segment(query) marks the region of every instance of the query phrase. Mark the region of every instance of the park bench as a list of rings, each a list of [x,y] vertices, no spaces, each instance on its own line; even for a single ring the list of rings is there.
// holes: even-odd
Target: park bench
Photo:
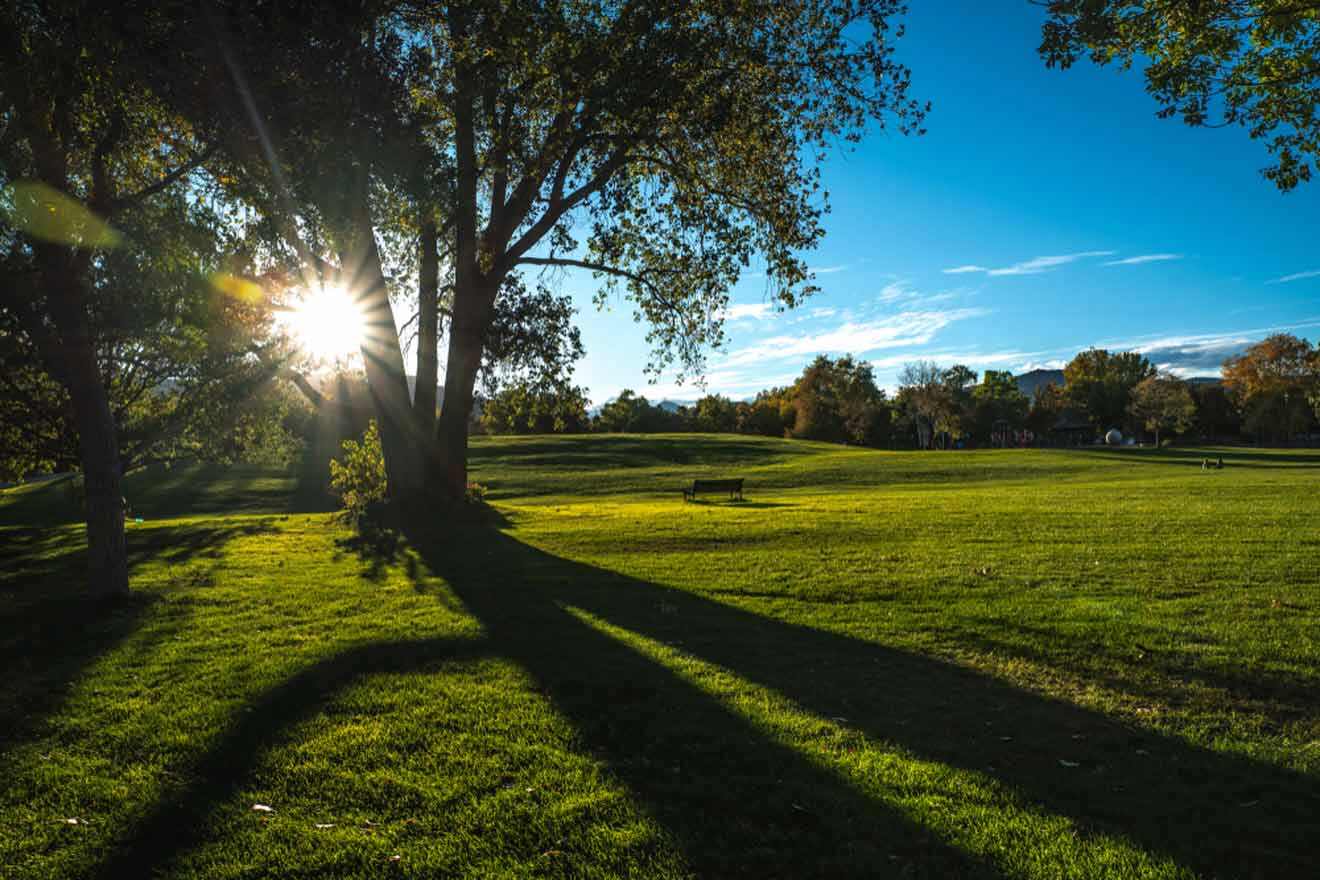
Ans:
[[[737,499],[742,501],[743,478],[735,479],[695,479],[690,488],[682,488],[685,501],[694,500],[699,493],[728,493],[730,500]]]

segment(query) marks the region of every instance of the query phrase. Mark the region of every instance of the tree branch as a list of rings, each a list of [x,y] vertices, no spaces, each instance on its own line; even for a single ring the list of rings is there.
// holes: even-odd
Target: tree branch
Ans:
[[[169,172],[159,180],[128,196],[117,198],[112,201],[108,213],[112,215],[134,203],[150,197],[168,188],[201,166],[218,152],[218,145],[211,145],[191,160]]]

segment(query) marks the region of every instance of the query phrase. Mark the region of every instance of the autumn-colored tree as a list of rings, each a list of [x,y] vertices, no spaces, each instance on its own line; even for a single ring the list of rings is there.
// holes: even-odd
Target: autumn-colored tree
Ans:
[[[1313,401],[1320,392],[1320,353],[1306,340],[1290,334],[1275,334],[1247,348],[1241,355],[1226,360],[1221,370],[1224,386],[1244,414],[1244,427],[1259,439],[1269,442],[1285,442],[1308,427],[1313,416]]]

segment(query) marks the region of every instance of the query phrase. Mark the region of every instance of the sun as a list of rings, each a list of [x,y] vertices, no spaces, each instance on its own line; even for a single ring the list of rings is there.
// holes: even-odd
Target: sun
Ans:
[[[295,305],[283,314],[281,322],[302,349],[315,357],[331,360],[348,359],[360,350],[365,330],[365,315],[354,297],[344,288],[336,286],[323,286],[310,291]]]

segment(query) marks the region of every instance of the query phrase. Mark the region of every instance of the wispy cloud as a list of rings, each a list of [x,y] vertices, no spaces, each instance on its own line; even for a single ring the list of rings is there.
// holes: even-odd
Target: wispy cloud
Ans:
[[[914,288],[905,280],[895,280],[885,285],[877,296],[878,301],[885,304],[902,303],[902,307],[908,309],[927,308],[940,303],[944,303],[974,292],[966,287],[932,293],[925,293]]]
[[[1267,282],[1272,284],[1279,283],[1286,283],[1316,277],[1320,277],[1320,269],[1316,269],[1283,276]]]
[[[1155,262],[1178,260],[1183,258],[1183,254],[1165,253],[1159,253],[1157,254],[1151,254],[1135,256],[1106,262],[1102,265],[1109,266],[1119,266],[1136,265]]]
[[[956,322],[988,314],[988,310],[976,308],[908,311],[874,320],[846,322],[832,329],[795,336],[782,335],[764,339],[750,346],[731,352],[719,361],[717,368],[727,368],[756,363],[823,354],[839,354],[850,353],[858,355],[889,348],[916,346],[928,344],[940,330]]]
[[[1088,251],[1064,255],[1042,256],[1008,266],[989,270],[987,274],[993,276],[1040,274],[1081,259],[1114,255],[1115,251]]]
[[[753,303],[751,304],[733,304],[724,309],[722,316],[725,320],[732,321],[747,319],[763,320],[774,317],[776,313],[771,303]]]
[[[809,267],[808,272],[819,275],[824,274],[831,274],[844,271],[850,268],[848,264],[835,265],[819,267]]]
[[[1144,355],[1157,367],[1183,376],[1218,375],[1223,362],[1228,358],[1239,355],[1250,345],[1271,334],[1320,327],[1320,319],[1309,319],[1292,324],[1213,333],[1139,337],[1127,340],[1102,342],[1097,346],[1117,351],[1135,351]]]
[[[869,363],[877,370],[891,370],[916,360],[926,360],[933,361],[943,367],[959,364],[979,368],[1007,368],[1015,370],[1041,356],[1045,352],[1025,352],[1017,350],[1009,350],[988,352],[945,350],[910,352],[869,359]]]
[[[913,296],[916,292],[904,281],[895,281],[885,285],[880,292],[878,296],[881,302],[890,303]]]
[[[1060,255],[1040,256],[1004,267],[992,268],[971,264],[941,270],[946,274],[959,274],[982,273],[991,276],[1004,276],[1040,274],[1076,261],[1089,258],[1111,256],[1117,252],[1110,250],[1096,250]]]

